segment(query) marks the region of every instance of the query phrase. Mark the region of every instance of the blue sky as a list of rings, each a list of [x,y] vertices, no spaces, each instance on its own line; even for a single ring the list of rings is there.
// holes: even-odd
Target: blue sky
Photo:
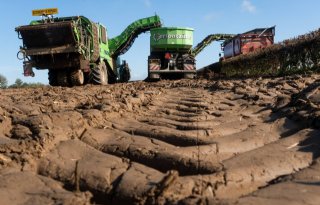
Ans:
[[[64,16],[83,15],[96,22],[100,22],[107,26],[109,36],[113,37],[121,33],[125,27],[135,20],[156,14],[160,16],[165,26],[169,26],[190,27],[195,29],[194,36],[194,46],[209,34],[218,33],[241,33],[259,27],[266,27],[276,25],[276,42],[280,41],[320,28],[320,23],[319,0],[224,0],[114,0],[11,0],[1,2],[0,23],[0,46],[1,50],[0,65],[0,74],[4,75],[8,80],[11,85],[17,78],[21,78],[25,82],[41,82],[47,84],[47,70],[43,71],[35,70],[36,77],[24,77],[22,74],[22,62],[16,58],[16,54],[22,42],[18,39],[14,29],[17,26],[27,24],[32,20],[38,19],[32,16],[30,12],[34,9],[48,8],[55,7],[59,8],[59,12],[58,16]],[[147,76],[147,58],[149,54],[149,34],[146,33],[139,36],[129,51],[120,57],[128,61],[132,74],[132,80],[143,79]],[[197,67],[200,68],[218,60],[218,54],[220,51],[220,47],[219,43],[213,43],[197,56]]]

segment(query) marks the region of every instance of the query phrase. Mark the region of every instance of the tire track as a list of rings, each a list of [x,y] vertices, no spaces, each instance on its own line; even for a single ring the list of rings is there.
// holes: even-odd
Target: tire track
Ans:
[[[16,178],[23,183],[29,181],[25,178],[44,182],[35,184],[34,198],[55,204],[61,203],[80,204],[96,203],[103,204],[202,204],[214,203],[237,204],[275,203],[299,201],[306,201],[306,197],[312,198],[307,203],[316,204],[318,198],[315,192],[319,177],[317,173],[320,150],[319,130],[310,128],[304,123],[294,121],[287,116],[306,116],[308,112],[292,115],[307,108],[306,101],[298,105],[298,111],[291,112],[290,94],[298,91],[286,83],[292,84],[292,79],[269,80],[245,80],[221,81],[211,83],[199,80],[187,81],[161,82],[150,84],[138,82],[130,84],[103,86],[87,86],[81,89],[57,88],[46,88],[35,90],[8,91],[2,96],[4,104],[0,104],[0,138],[0,183],[4,184],[6,177]],[[27,194],[22,185],[15,196],[22,199]],[[306,96],[314,103],[317,93],[315,89]],[[295,80],[300,87],[306,86],[311,80]],[[14,190],[11,185],[0,186],[0,193],[6,193],[4,189]],[[46,190],[44,197],[40,191],[44,185],[50,184],[51,190]],[[305,189],[308,196],[298,196],[300,189]],[[316,117],[317,110],[313,110],[312,120]],[[1,198],[0,203],[5,202],[6,198]],[[292,192],[296,197],[289,197]],[[64,201],[68,198],[74,202]]]

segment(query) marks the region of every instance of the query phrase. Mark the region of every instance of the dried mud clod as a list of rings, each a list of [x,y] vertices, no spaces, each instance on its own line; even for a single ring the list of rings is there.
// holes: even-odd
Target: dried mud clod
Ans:
[[[54,204],[258,204],[302,202],[307,201],[311,204],[317,204],[319,200],[317,192],[319,179],[318,169],[320,150],[319,129],[319,84],[317,75],[279,78],[235,79],[209,81],[204,79],[165,81],[153,83],[139,82],[101,86],[87,86],[71,88],[49,87],[30,89],[6,89],[1,93],[0,114],[0,193],[0,203],[6,204],[10,196],[15,197],[11,204],[27,204],[31,201]],[[308,195],[298,194],[301,189],[306,190]],[[14,186],[15,181],[19,181],[20,186]]]

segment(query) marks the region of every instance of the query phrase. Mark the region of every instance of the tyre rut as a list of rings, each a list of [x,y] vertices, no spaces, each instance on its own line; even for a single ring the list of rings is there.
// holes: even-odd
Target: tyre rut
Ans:
[[[291,86],[286,86],[292,79],[274,79],[269,81],[250,80],[244,81],[239,80],[210,82],[199,80],[150,83],[139,82],[120,85],[100,86],[85,86],[81,89],[57,88],[46,88],[18,91],[9,89],[1,97],[5,103],[0,106],[0,130],[4,133],[0,137],[0,182],[6,180],[1,176],[20,176],[20,182],[29,177],[40,178],[48,183],[64,185],[57,189],[62,195],[55,195],[55,189],[47,192],[47,197],[43,197],[36,191],[34,197],[60,204],[67,196],[82,204],[94,203],[107,204],[186,204],[219,202],[230,204],[243,204],[291,201],[277,196],[277,190],[288,187],[298,190],[308,185],[315,187],[317,176],[312,170],[317,169],[320,151],[319,131],[297,120],[301,119],[316,124],[315,109],[309,119],[306,103],[291,98],[291,94],[299,93]],[[305,97],[316,103],[317,91],[313,88],[311,93],[307,89]],[[311,77],[303,81],[299,78],[295,81],[306,86],[311,85],[315,78]],[[313,199],[319,200],[310,188],[305,188]],[[27,194],[20,188],[17,193],[20,198]],[[291,108],[296,108],[301,113],[297,114]],[[302,202],[304,197],[295,197]],[[6,188],[0,186],[0,192]],[[283,191],[286,195],[292,192]],[[79,192],[83,195],[74,194]]]

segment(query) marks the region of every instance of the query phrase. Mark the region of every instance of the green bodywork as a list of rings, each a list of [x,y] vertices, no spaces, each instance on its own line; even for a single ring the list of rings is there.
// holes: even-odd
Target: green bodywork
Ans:
[[[151,30],[150,42],[151,48],[151,52],[179,51],[186,52],[195,56],[199,54],[203,49],[209,45],[214,41],[222,41],[233,38],[236,35],[232,34],[210,34],[193,48],[192,49],[193,43],[193,28],[169,27],[163,27],[161,28],[156,28]]]
[[[187,52],[192,48],[193,44],[193,31],[195,31],[191,28],[168,27],[167,27],[162,27],[164,28],[160,28],[152,29],[150,38],[151,52],[164,51],[168,50],[172,51],[176,51]]]
[[[161,28],[156,28],[151,30],[150,43],[150,54],[148,58],[148,78],[152,80],[163,78],[178,78],[182,77],[187,78],[194,78],[196,73],[196,62],[195,57],[207,46],[212,42],[231,38],[235,35],[223,34],[213,34],[208,36],[202,41],[193,48],[193,28],[171,27],[163,27]]]
[[[131,45],[139,33],[147,31],[153,28],[156,28],[161,26],[161,21],[159,16],[155,15],[147,18],[143,18],[136,21],[130,24],[120,35],[110,39],[109,40],[110,55],[113,56],[117,56],[126,52],[128,48],[130,48]]]
[[[216,41],[222,41],[230,39],[234,37],[236,35],[232,34],[212,34],[210,35],[209,35],[203,40],[194,47],[191,52],[194,56],[198,55],[202,50],[213,42]]]
[[[89,65],[91,67],[100,62],[103,61],[107,64],[107,67],[116,73],[116,61],[119,55],[125,53],[139,34],[153,28],[160,27],[161,25],[160,17],[156,15],[138,20],[129,25],[120,35],[114,38],[108,39],[106,27],[99,23],[95,23],[83,16],[78,16],[58,18],[48,19],[49,22],[45,22],[41,20],[37,21],[32,21],[29,25],[17,27],[16,29],[23,41],[23,46],[21,49],[25,55],[31,58],[34,67],[38,69],[52,69],[71,66],[74,67],[85,65]],[[65,56],[61,61],[61,66],[54,60],[61,56],[61,54],[69,54],[67,55],[71,54],[75,56],[73,59],[67,58],[71,61],[65,64]],[[51,57],[55,55],[58,57]]]

